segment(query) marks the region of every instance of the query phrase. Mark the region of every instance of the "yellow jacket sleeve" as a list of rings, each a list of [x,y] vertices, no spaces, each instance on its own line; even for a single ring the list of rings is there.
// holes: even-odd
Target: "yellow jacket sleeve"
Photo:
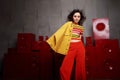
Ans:
[[[61,52],[61,47],[65,45],[62,45],[62,43],[65,43],[63,42],[65,38],[65,35],[67,35],[66,33],[66,31],[69,31],[67,29],[69,29],[70,26],[70,27],[72,22],[67,22],[58,29],[47,41],[47,42],[54,51],[61,54],[65,54],[66,52],[63,48]],[[69,35],[69,32],[68,35]],[[61,45],[62,45],[62,46]]]

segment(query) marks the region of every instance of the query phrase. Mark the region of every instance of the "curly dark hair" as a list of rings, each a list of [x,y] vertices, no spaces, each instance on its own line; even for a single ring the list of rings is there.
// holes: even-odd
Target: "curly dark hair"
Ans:
[[[81,18],[79,22],[77,23],[82,26],[84,21],[85,21],[86,17],[84,16],[83,11],[78,9],[73,9],[75,10],[71,11],[67,18],[68,21],[73,21],[73,15],[77,12],[79,12],[81,16]]]

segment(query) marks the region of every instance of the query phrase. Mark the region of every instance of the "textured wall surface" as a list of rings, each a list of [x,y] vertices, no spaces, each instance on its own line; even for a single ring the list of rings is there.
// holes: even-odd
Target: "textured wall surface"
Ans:
[[[34,33],[36,35],[36,39],[38,39],[38,36],[41,35],[45,36],[46,35],[50,36],[51,35],[66,21],[66,18],[69,12],[74,9],[76,8],[81,9],[83,9],[87,18],[87,19],[84,24],[85,28],[85,31],[84,36],[92,36],[92,19],[95,18],[99,18],[108,17],[110,22],[110,38],[116,38],[120,40],[120,15],[119,17],[120,11],[120,1],[118,0],[0,0],[0,59],[2,59],[4,54],[5,53],[7,52],[7,48],[15,47],[16,45],[17,33],[26,32]]]

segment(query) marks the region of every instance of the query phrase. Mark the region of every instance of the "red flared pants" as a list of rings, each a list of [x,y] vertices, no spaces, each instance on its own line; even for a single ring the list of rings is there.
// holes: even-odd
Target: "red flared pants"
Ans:
[[[68,52],[64,59],[60,68],[60,72],[61,80],[70,80],[72,71],[74,64],[74,60],[76,60],[75,71],[75,79],[73,80],[86,80],[86,76],[85,65],[85,50],[84,46],[82,42],[73,42],[75,43],[70,43],[69,51]]]

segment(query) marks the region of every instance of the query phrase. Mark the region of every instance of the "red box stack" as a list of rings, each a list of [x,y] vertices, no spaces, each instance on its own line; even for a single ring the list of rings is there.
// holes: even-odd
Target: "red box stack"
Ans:
[[[35,41],[35,35],[31,33],[18,33],[17,47],[17,52],[20,53],[27,53],[31,52],[32,44],[33,41]]]
[[[92,37],[86,37],[86,47],[89,46],[93,46],[93,42]]]
[[[119,43],[117,39],[111,40],[113,39],[104,39],[102,40],[98,40],[94,41],[96,42],[96,52],[97,56],[96,54],[97,60],[97,64],[98,62],[97,67],[97,73],[96,73],[98,78],[104,77],[105,78],[114,78],[114,79],[118,77],[119,77],[119,73],[120,69],[119,70],[119,65],[118,60],[119,62],[119,56],[118,58],[119,54]]]
[[[87,77],[92,78],[96,77],[96,70],[97,72],[96,67],[97,62],[96,59],[97,61],[96,54],[97,56],[96,52],[96,48],[93,46],[89,47],[86,47],[86,71]]]

